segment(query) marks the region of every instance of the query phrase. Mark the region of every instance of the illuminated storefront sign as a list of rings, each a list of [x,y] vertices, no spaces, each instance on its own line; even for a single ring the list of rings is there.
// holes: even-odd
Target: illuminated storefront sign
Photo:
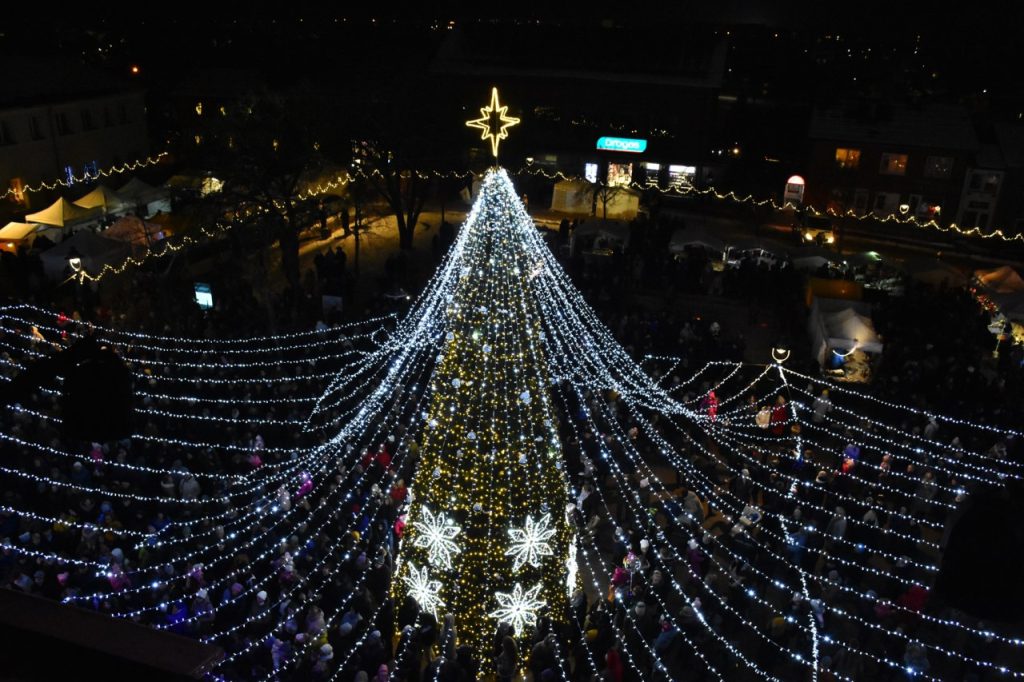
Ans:
[[[641,153],[645,151],[647,147],[647,140],[642,139],[611,137],[603,136],[598,139],[596,146],[598,150],[614,151],[634,153]]]

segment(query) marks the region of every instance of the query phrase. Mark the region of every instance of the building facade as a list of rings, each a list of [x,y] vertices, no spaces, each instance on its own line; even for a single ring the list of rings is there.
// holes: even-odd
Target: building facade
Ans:
[[[0,192],[13,188],[9,210],[37,209],[53,200],[54,192],[26,192],[22,189],[60,180],[70,181],[106,168],[146,157],[149,151],[144,92],[132,86],[83,69],[56,64],[21,62],[16,65],[5,65],[5,74],[21,68],[21,76],[10,86],[0,90]]]
[[[847,103],[837,107],[816,109],[812,114],[809,133],[809,150],[804,203],[823,209],[872,213],[881,217],[893,214],[911,216],[948,223],[956,218],[961,203],[965,179],[980,147],[972,123],[965,109],[947,105],[900,106],[872,103]]]

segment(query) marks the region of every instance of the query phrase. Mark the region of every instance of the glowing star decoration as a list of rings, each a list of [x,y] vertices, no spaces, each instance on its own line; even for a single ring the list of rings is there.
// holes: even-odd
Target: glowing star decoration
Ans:
[[[511,540],[510,548],[505,552],[506,556],[512,556],[514,560],[513,571],[518,571],[523,565],[528,564],[534,567],[540,567],[541,557],[553,555],[553,551],[548,541],[557,532],[551,527],[551,514],[546,514],[536,521],[530,516],[526,517],[525,526],[521,528],[514,528],[507,530]]]
[[[402,579],[409,589],[409,593],[416,601],[422,609],[431,612],[436,616],[439,608],[446,605],[438,596],[441,589],[441,582],[437,580],[430,580],[427,567],[417,568],[414,564],[408,563],[409,573]]]
[[[414,545],[427,550],[430,563],[436,567],[451,571],[452,565],[452,555],[460,552],[460,548],[453,540],[462,529],[458,526],[454,525],[443,512],[435,514],[424,506],[422,519],[411,524],[417,530],[417,534]]]
[[[517,636],[521,636],[525,627],[534,627],[536,623],[536,612],[547,604],[537,598],[542,587],[541,582],[524,592],[521,584],[517,583],[511,593],[496,592],[495,596],[500,607],[489,614],[500,622],[509,624]]]
[[[507,139],[509,127],[516,125],[520,122],[519,118],[510,117],[506,115],[508,106],[500,106],[497,89],[495,86],[492,90],[491,100],[489,106],[480,108],[481,118],[465,122],[468,127],[481,129],[481,140],[490,139],[493,155],[496,159],[498,155],[498,148],[501,140]]]

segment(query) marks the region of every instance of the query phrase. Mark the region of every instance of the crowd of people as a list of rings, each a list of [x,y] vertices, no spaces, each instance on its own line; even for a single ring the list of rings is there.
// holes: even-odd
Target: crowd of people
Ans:
[[[804,678],[813,659],[818,679],[995,679],[999,671],[974,661],[1019,664],[1000,637],[1008,631],[955,610],[930,596],[943,535],[959,503],[990,485],[959,449],[985,453],[984,471],[1001,472],[1022,459],[1019,440],[889,409],[853,394],[836,394],[808,380],[789,386],[727,363],[691,379],[709,361],[743,361],[742,332],[656,306],[644,311],[630,304],[635,290],[707,292],[709,270],[698,253],[676,261],[640,238],[635,249],[604,262],[570,262],[568,269],[634,358],[674,356],[679,362],[647,361],[670,395],[692,410],[686,418],[667,418],[625,405],[614,392],[579,394],[567,383],[552,390],[561,409],[560,438],[573,498],[569,514],[579,539],[580,586],[563,609],[548,609],[525,639],[497,626],[489,652],[460,647],[453,614],[433,614],[408,597],[395,601],[391,586],[419,447],[411,413],[396,415],[374,441],[312,469],[296,463],[296,451],[311,452],[331,434],[305,426],[310,407],[357,352],[380,339],[361,327],[323,330],[266,352],[221,344],[154,350],[162,342],[108,333],[134,373],[139,402],[135,435],[108,442],[69,441],[60,430],[57,387],[37,391],[5,413],[5,482],[0,514],[0,582],[15,589],[210,641],[224,649],[223,679],[469,680],[488,670],[498,678],[599,680]],[[882,307],[876,319],[888,345],[877,383],[883,397],[980,421],[1019,424],[1019,364],[1008,351],[995,379],[984,372],[982,322],[967,294],[912,292]],[[230,304],[203,314],[192,305],[190,293],[155,301],[129,297],[92,308],[90,321],[172,337],[258,336],[264,306],[242,285],[226,291]],[[75,321],[23,314],[0,320],[1,371],[9,379],[37,354],[54,354],[86,327]],[[792,308],[793,272],[748,263],[722,277],[721,291],[770,308]],[[316,287],[329,283],[342,268],[336,255],[318,261]],[[292,325],[311,330],[312,304]]]

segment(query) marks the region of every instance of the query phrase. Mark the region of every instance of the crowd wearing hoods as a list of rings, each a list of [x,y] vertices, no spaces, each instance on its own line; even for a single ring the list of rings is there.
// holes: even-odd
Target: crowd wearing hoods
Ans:
[[[756,679],[736,651],[781,679],[806,679],[808,668],[786,652],[811,652],[807,623],[818,633],[819,679],[904,680],[910,670],[942,679],[988,679],[975,668],[925,645],[931,642],[985,661],[1002,654],[996,642],[945,630],[935,619],[965,619],[930,600],[932,545],[955,504],[978,489],[958,468],[907,445],[909,437],[991,453],[991,462],[1020,461],[1020,442],[992,436],[989,440],[924,415],[901,414],[903,441],[888,449],[868,442],[892,416],[886,409],[811,385],[785,390],[742,371],[727,382],[687,378],[707,361],[743,358],[743,337],[711,319],[629,309],[614,280],[588,268],[575,275],[593,291],[612,332],[634,357],[673,355],[680,363],[653,365],[657,379],[695,412],[685,427],[630,409],[614,391],[576,395],[565,384],[553,391],[561,408],[560,437],[573,498],[568,514],[580,539],[582,582],[565,609],[547,610],[525,639],[498,625],[489,652],[460,647],[455,621],[423,610],[411,597],[395,603],[390,588],[419,446],[401,419],[359,451],[346,452],[328,473],[288,467],[295,449],[321,442],[331,434],[296,427],[345,361],[314,360],[324,349],[285,351],[263,365],[241,369],[217,351],[191,357],[210,366],[186,369],[173,352],[157,352],[132,365],[144,395],[135,436],[111,442],[70,442],[46,415],[56,414],[56,395],[40,391],[9,415],[4,465],[31,474],[6,481],[0,511],[0,541],[19,550],[0,553],[0,581],[10,587],[200,638],[216,633],[229,661],[218,672],[228,680],[267,677],[322,680],[472,680],[484,669],[501,679],[560,679],[565,671],[575,680],[717,679]],[[984,340],[973,323],[939,343],[911,333],[918,298],[880,315],[895,361],[880,373],[880,389],[913,405],[979,411],[1011,417],[1020,409],[1019,382],[983,379],[976,352]],[[61,333],[5,323],[5,363],[24,362],[27,351],[48,354],[65,342]],[[258,482],[236,506],[269,510],[238,539],[225,532],[221,502],[238,475]],[[219,554],[198,560],[178,558],[201,535]],[[187,434],[167,433],[168,412],[192,414]],[[794,403],[804,404],[810,428],[792,422]],[[167,320],[153,317],[144,328],[179,333]],[[666,443],[679,459],[667,463],[660,455]],[[853,406],[867,418],[854,420],[841,416]],[[128,359],[142,357],[127,344],[118,350]],[[92,564],[63,564],[52,556],[72,557]],[[951,316],[971,309],[957,297]],[[903,664],[893,668],[857,650]],[[189,448],[173,436],[210,445]],[[10,511],[33,508],[36,518]],[[942,383],[952,372],[954,391]],[[245,337],[244,321],[232,330]]]

